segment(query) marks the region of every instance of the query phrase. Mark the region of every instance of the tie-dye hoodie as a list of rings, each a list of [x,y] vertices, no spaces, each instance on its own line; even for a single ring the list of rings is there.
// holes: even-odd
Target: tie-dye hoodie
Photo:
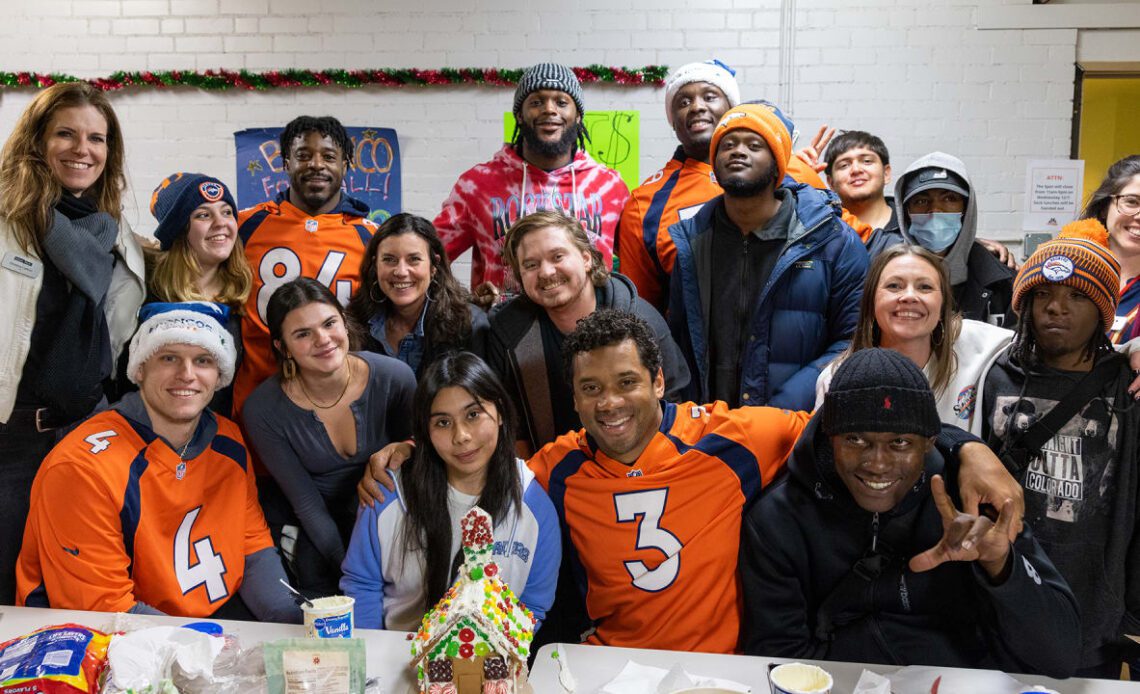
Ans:
[[[526,162],[510,144],[505,144],[490,161],[476,165],[460,176],[434,223],[451,260],[473,246],[471,281],[472,288],[487,281],[502,289],[517,291],[513,278],[503,263],[501,253],[506,231],[521,217],[540,209],[558,209],[578,218],[601,253],[606,264],[611,265],[616,227],[622,210],[629,196],[628,188],[617,172],[595,161],[583,150],[578,150],[570,164],[552,171],[545,171]]]

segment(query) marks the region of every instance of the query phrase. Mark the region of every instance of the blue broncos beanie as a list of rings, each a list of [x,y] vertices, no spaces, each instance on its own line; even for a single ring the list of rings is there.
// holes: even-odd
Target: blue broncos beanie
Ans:
[[[160,242],[163,251],[169,250],[176,238],[186,232],[192,212],[202,204],[223,201],[229,204],[236,216],[237,205],[229,189],[218,179],[204,174],[179,172],[171,175],[162,181],[152,194],[150,210],[159,223],[154,233],[155,238]]]

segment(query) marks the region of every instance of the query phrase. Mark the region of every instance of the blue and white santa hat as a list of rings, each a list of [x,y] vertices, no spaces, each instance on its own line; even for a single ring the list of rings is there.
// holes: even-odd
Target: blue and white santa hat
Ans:
[[[198,346],[209,352],[216,360],[219,371],[218,387],[223,388],[231,383],[234,375],[237,355],[233,337],[224,327],[229,317],[229,307],[209,302],[182,302],[178,303],[152,303],[144,305],[139,312],[140,325],[131,342],[127,374],[132,383],[139,384],[138,375],[140,367],[162,347],[173,344],[185,344]]]

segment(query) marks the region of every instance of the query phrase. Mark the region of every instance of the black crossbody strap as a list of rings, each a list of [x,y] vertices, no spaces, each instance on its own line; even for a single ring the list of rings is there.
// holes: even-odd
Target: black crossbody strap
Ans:
[[[1016,439],[1011,441],[1003,450],[1018,448],[1035,453],[1039,452],[1042,446],[1058,432],[1060,428],[1082,409],[1117,374],[1119,367],[1119,361],[1110,355],[1103,359],[1087,374],[1043,417],[1035,423]]]

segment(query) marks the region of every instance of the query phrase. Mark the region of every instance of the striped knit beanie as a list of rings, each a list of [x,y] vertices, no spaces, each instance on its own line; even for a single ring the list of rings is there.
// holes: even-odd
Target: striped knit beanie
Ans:
[[[727,133],[733,130],[744,129],[757,133],[765,140],[778,168],[778,181],[783,181],[792,153],[791,135],[783,120],[774,105],[746,103],[737,106],[726,112],[714,130],[710,144],[710,153],[714,161],[720,140]]]
[[[1108,331],[1113,323],[1119,298],[1120,264],[1108,249],[1108,234],[1104,226],[1096,219],[1082,219],[1066,225],[1056,238],[1039,246],[1021,268],[1014,281],[1013,308],[1020,315],[1023,302],[1034,287],[1047,283],[1061,284],[1075,288],[1090,298],[1100,309],[1104,330]]]
[[[582,88],[576,74],[568,67],[554,63],[541,63],[527,69],[518,82],[514,96],[513,112],[517,118],[521,110],[522,103],[528,95],[536,91],[547,89],[561,91],[569,95],[576,105],[580,117],[585,113]]]

